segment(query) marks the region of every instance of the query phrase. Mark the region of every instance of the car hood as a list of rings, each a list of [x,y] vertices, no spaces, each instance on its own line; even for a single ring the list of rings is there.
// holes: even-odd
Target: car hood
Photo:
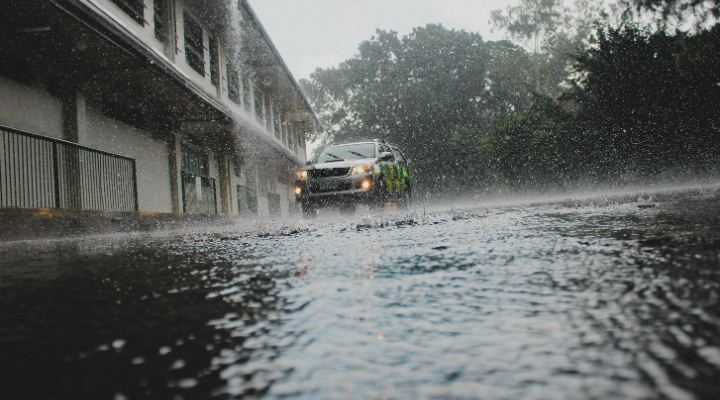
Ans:
[[[321,169],[342,168],[350,168],[356,165],[374,165],[377,159],[375,158],[367,158],[365,159],[349,160],[323,163],[310,165],[305,168],[307,170]]]

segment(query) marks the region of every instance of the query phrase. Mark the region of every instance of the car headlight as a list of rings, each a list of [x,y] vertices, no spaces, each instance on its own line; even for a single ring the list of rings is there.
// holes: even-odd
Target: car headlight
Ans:
[[[357,165],[352,168],[351,173],[352,175],[359,174],[363,174],[371,170],[373,166],[367,165]]]
[[[308,177],[308,172],[307,170],[304,170],[297,172],[297,178],[301,180],[306,180]]]

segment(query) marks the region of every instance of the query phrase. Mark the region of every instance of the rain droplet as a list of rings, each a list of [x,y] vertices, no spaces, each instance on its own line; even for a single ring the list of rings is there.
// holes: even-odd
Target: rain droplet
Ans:
[[[185,361],[181,359],[177,359],[172,365],[170,369],[172,370],[176,370],[181,369],[186,365]]]
[[[177,386],[184,389],[189,389],[195,387],[198,383],[197,379],[193,378],[187,378],[179,381],[178,380]]]

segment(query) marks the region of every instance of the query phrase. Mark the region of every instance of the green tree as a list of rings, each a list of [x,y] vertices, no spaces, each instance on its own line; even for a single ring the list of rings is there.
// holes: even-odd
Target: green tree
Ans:
[[[720,0],[623,0],[619,2],[626,7],[630,7],[630,5],[634,5],[637,10],[643,10],[658,14],[665,20],[672,18],[683,21],[691,17],[696,20],[697,26],[701,26],[712,18],[716,20],[720,17]]]
[[[375,138],[384,138],[403,147],[411,159],[423,161],[415,164],[419,179],[429,185],[452,178],[457,170],[465,167],[452,155],[454,131],[458,126],[471,126],[478,132],[492,117],[512,107],[521,108],[523,103],[521,86],[506,91],[516,93],[515,99],[505,100],[499,98],[504,90],[500,87],[503,80],[489,72],[492,59],[491,46],[484,42],[479,34],[447,29],[440,25],[415,28],[411,34],[399,39],[396,32],[379,31],[371,40],[361,43],[357,56],[341,64],[337,69],[319,70],[312,74],[311,81],[304,83],[314,98],[324,103],[319,109],[329,111],[331,130],[334,142]],[[508,59],[523,58],[509,53],[525,51],[507,43],[493,47],[495,51],[508,53]]]
[[[533,68],[531,70],[531,79],[536,92],[556,97],[564,90],[563,85],[572,72],[571,66],[574,61],[572,57],[579,47],[584,46],[598,21],[606,19],[608,15],[604,12],[602,0],[576,0],[571,8],[565,6],[562,0],[521,0],[517,6],[509,6],[504,10],[493,10],[490,22],[494,29],[499,29],[505,32],[508,38],[522,45],[532,53]]]
[[[492,127],[477,139],[474,145],[478,163],[484,166],[485,185],[519,191],[551,187],[560,188],[573,185],[580,179],[587,180],[588,176],[594,181],[599,180],[599,159],[601,155],[596,136],[575,112],[567,110],[561,102],[546,96],[535,96],[531,107],[526,111],[507,114],[498,119]]]
[[[506,31],[511,40],[519,42],[535,54],[541,51],[544,40],[553,35],[564,22],[563,17],[567,12],[561,0],[520,0],[520,4],[513,6],[508,6],[505,11],[499,10],[494,10],[491,15],[491,21],[494,27]]]
[[[578,69],[584,77],[581,82],[584,92],[582,100],[584,113],[606,134],[620,164],[644,174],[652,174],[659,170],[682,165],[702,163],[704,158],[717,150],[718,129],[717,125],[718,105],[717,75],[712,76],[717,66],[711,66],[706,54],[698,59],[688,58],[688,45],[700,40],[680,31],[670,34],[663,29],[655,31],[632,24],[619,28],[605,27],[598,30],[596,46],[578,57]]]

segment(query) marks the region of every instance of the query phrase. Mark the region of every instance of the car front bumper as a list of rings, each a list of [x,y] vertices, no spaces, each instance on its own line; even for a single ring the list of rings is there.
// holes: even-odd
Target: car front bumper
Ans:
[[[296,201],[304,204],[320,206],[333,206],[357,204],[369,204],[375,201],[381,194],[381,179],[376,175],[372,173],[368,173],[338,178],[309,180],[296,180],[295,184],[296,196]],[[342,190],[322,189],[323,185],[343,188]],[[363,180],[370,182],[370,187],[366,189],[362,187]],[[300,194],[296,193],[299,188]]]

